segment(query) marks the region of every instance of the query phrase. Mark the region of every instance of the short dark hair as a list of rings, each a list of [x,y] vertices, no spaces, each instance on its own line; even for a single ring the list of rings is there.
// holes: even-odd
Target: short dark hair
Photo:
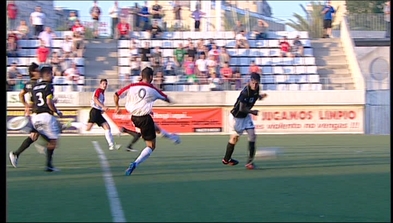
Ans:
[[[142,70],[141,75],[142,79],[151,79],[149,78],[153,77],[154,73],[153,69],[150,67],[146,67]]]
[[[51,65],[50,65],[44,64],[46,65],[41,65],[40,70],[40,74],[43,75],[48,73],[52,74],[53,69]]]
[[[101,79],[100,81],[100,85],[102,82],[107,82],[108,83],[107,79]]]

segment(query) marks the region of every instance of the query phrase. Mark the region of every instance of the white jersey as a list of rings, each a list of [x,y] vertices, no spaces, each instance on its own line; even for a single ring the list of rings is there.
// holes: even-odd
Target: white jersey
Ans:
[[[154,102],[158,99],[165,100],[167,99],[167,95],[166,95],[161,91],[154,87],[151,83],[139,82],[137,83],[133,83],[123,88],[116,92],[119,97],[124,96],[126,97],[126,103],[125,108],[131,115],[136,116],[142,116],[151,114]]]
[[[103,110],[103,108],[94,102],[94,98],[98,98],[97,99],[100,103],[104,105],[105,99],[105,94],[104,96],[105,91],[103,89],[99,88],[97,88],[94,93],[91,100],[91,107],[95,108],[99,110]]]

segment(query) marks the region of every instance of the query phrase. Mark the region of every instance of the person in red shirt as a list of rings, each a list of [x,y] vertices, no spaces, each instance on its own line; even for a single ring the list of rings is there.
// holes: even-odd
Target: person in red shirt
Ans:
[[[249,73],[255,73],[262,74],[261,71],[260,67],[258,67],[255,63],[255,61],[251,61],[251,63],[249,69]]]
[[[37,58],[39,63],[42,64],[46,63],[50,51],[49,50],[45,45],[45,44],[42,40],[41,43],[40,47],[37,48]]]
[[[16,24],[16,20],[18,12],[17,6],[15,5],[14,1],[10,1],[7,6],[7,16],[8,20],[9,30],[16,30],[17,26]]]
[[[224,62],[224,68],[223,66],[220,70],[220,74],[222,79],[224,83],[224,90],[229,90],[230,86],[230,83],[233,82],[233,72],[231,68],[229,66],[228,62]]]
[[[279,39],[279,44],[281,52],[280,53],[280,57],[290,57],[291,55],[291,47],[286,36],[285,35],[281,41]]]
[[[129,23],[127,23],[126,18],[122,17],[120,21],[121,22],[117,24],[117,28],[118,38],[120,40],[125,40],[129,39],[130,27]]]

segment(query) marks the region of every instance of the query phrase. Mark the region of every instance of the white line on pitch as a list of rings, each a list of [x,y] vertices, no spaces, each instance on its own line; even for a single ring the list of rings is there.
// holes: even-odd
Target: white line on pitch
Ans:
[[[125,218],[121,203],[119,197],[112,175],[108,161],[105,154],[97,141],[92,141],[93,146],[97,153],[99,158],[103,173],[103,177],[105,184],[110,205],[113,222],[127,222]]]

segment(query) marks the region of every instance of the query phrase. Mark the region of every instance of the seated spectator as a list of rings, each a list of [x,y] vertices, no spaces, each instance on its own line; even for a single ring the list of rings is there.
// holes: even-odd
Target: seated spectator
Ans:
[[[21,73],[18,73],[15,81],[15,86],[14,91],[21,91],[24,87],[25,84],[27,80],[25,79]]]
[[[118,39],[121,40],[126,40],[130,39],[130,25],[125,17],[122,17],[117,25],[117,27],[118,33],[117,31]]]
[[[240,33],[246,29],[246,27],[240,22],[242,21],[236,21],[236,24],[233,30],[235,38],[239,33]]]
[[[236,47],[234,48],[244,48],[249,49],[249,44],[247,39],[245,35],[245,31],[243,30],[238,34],[236,36]]]
[[[199,84],[207,84],[207,70],[208,72],[207,65],[207,61],[205,58],[205,53],[201,54],[199,59],[197,61],[196,59],[195,66],[196,67],[195,71],[198,81]]]
[[[230,85],[233,80],[233,72],[231,68],[230,69],[229,64],[228,62],[224,62],[224,66],[220,69],[220,75],[223,81],[224,86],[224,90],[229,90]]]
[[[175,71],[176,65],[174,60],[173,57],[167,57],[166,62],[164,62],[164,76],[175,76]]]
[[[201,54],[204,52],[205,48],[204,41],[203,39],[199,39],[197,43],[196,50],[197,50],[197,54],[195,59],[199,59]]]
[[[186,48],[186,53],[188,56],[193,58],[194,61],[197,55],[197,51],[192,42],[191,41],[188,45],[187,50]]]
[[[252,60],[249,68],[249,73],[257,73],[261,75],[262,73],[262,71],[260,67],[256,65],[254,60]]]
[[[18,75],[22,75],[17,67],[17,62],[12,62],[11,67],[8,69],[7,74],[7,79],[8,91],[15,91],[16,81]]]
[[[295,57],[299,57],[303,56],[304,48],[302,42],[300,40],[300,36],[298,35],[293,41],[292,52],[292,56]]]
[[[47,62],[49,54],[50,54],[50,50],[46,47],[46,45],[44,41],[41,41],[41,43],[39,47],[37,49],[36,53],[39,64],[45,64]]]
[[[267,37],[266,29],[269,27],[269,24],[264,21],[260,19],[258,20],[258,24],[254,26],[253,30],[253,34],[254,34],[256,39],[259,40],[266,39]]]
[[[80,76],[79,71],[78,71],[76,63],[72,62],[71,67],[65,70],[63,76],[65,76],[69,85],[72,85],[72,91],[78,91],[78,83]]]
[[[219,57],[220,67],[224,67],[225,63],[230,63],[231,58],[227,50],[226,50],[225,46],[222,46],[220,50],[220,52]]]
[[[70,58],[70,54],[65,54],[62,56],[61,63],[61,67],[62,73],[69,68],[70,68],[73,62],[74,61]]]
[[[219,61],[219,58],[220,52],[215,43],[214,43],[210,46],[212,47],[210,51],[208,53],[209,58],[211,56],[213,56],[213,58],[218,65]]]
[[[212,73],[210,78],[208,78],[208,82],[210,86],[210,90],[213,91],[221,91],[222,89],[222,83],[221,79],[217,77],[216,72],[214,72]]]
[[[210,55],[208,58],[206,64],[207,62],[208,72],[208,76],[210,76],[214,73],[217,73],[217,67],[218,65],[213,55]]]
[[[285,36],[281,39],[283,40],[279,40],[280,52],[280,57],[291,57],[291,52],[290,54],[291,48],[291,47],[286,36]]]
[[[75,56],[75,53],[77,57],[83,57],[85,48],[84,39],[85,31],[85,27],[81,24],[79,20],[76,20],[74,26],[72,27],[73,35],[73,56]]]
[[[67,21],[67,24],[68,30],[72,31],[72,27],[74,26],[76,20],[78,20],[78,18],[75,11],[70,11]]]
[[[210,38],[212,39],[209,39],[208,45],[207,43],[206,45],[208,49],[208,51],[212,50],[213,45],[215,45],[214,39]]]
[[[18,51],[17,39],[16,35],[9,35],[7,41],[7,56],[10,57],[17,57],[19,56],[17,51]]]
[[[151,60],[152,64],[156,64],[158,63],[161,67],[162,65],[162,54],[161,50],[159,46],[156,46],[154,49],[154,50],[151,55]]]
[[[55,36],[55,34],[50,27],[46,26],[44,31],[43,31],[39,34],[38,39],[42,41],[45,45],[47,49],[51,52],[53,44],[53,39]]]
[[[18,33],[19,34],[21,39],[28,39],[29,37],[29,29],[28,25],[27,25],[25,20],[21,20],[20,23],[20,24],[17,29]]]
[[[186,61],[185,61],[183,66],[185,70],[185,73],[187,77],[187,82],[191,83],[195,83],[196,82],[195,67],[194,57],[190,56],[188,56]]]
[[[66,54],[71,55],[69,56],[73,55],[73,42],[72,37],[67,35],[64,40],[62,44],[61,52],[65,55]]]
[[[140,49],[141,59],[141,70],[143,70],[146,66],[150,66],[151,50],[150,46],[150,42],[145,42],[145,43],[144,47]]]
[[[181,43],[179,43],[178,47],[175,49],[174,49],[173,53],[176,65],[176,66],[181,67],[183,64],[184,59],[187,52],[183,47],[183,44]]]
[[[62,70],[61,66],[62,58],[60,58],[59,54],[57,52],[53,52],[50,59],[50,64],[51,64],[53,68],[53,72],[55,76],[61,76]]]
[[[162,90],[163,88],[163,79],[164,81],[163,74],[163,68],[160,62],[158,61],[152,62],[153,64],[152,69],[153,67],[153,74],[154,76],[153,81],[153,85],[154,85],[158,88]]]
[[[235,90],[240,90],[242,88],[243,84],[242,77],[239,69],[236,69],[234,72],[233,77],[235,84]]]
[[[135,39],[131,39],[130,47],[130,51],[131,57],[134,56],[135,56],[135,57],[139,55],[139,51],[138,46],[139,48],[138,44]]]
[[[141,65],[139,60],[138,60],[136,56],[132,56],[130,62],[131,72],[131,76],[140,76],[141,69]]]
[[[193,39],[189,38],[186,40],[188,41],[186,45],[185,44],[184,48],[188,49],[191,44],[194,45],[192,40]]]
[[[155,21],[148,29],[147,31],[150,33],[151,39],[156,39],[160,38],[163,31],[162,30],[158,25],[159,24]]]

